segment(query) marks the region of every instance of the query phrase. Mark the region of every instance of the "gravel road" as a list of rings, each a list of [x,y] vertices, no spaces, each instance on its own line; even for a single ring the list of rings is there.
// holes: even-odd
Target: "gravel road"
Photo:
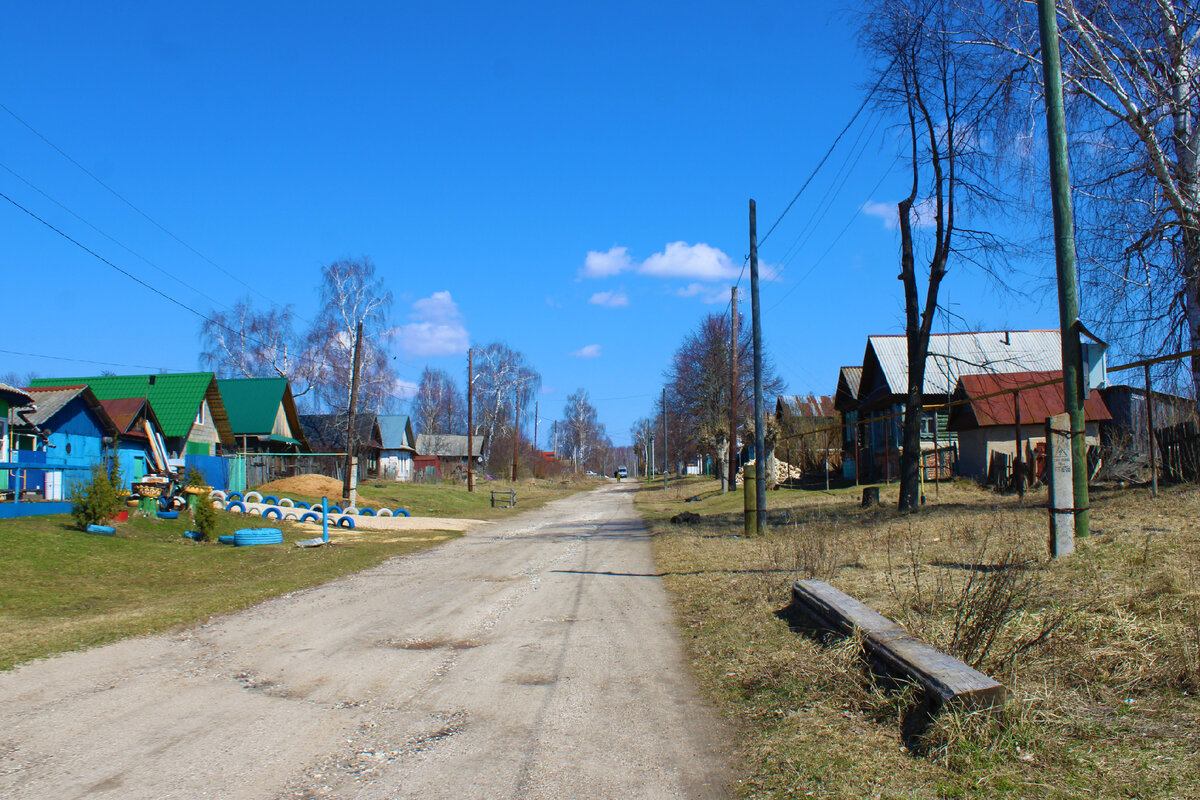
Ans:
[[[137,639],[30,664],[0,676],[0,798],[122,798],[339,798],[605,798],[724,798],[729,734],[697,697],[688,675],[661,578],[655,576],[647,534],[632,507],[632,486],[611,484],[467,533],[462,539],[178,633]]]

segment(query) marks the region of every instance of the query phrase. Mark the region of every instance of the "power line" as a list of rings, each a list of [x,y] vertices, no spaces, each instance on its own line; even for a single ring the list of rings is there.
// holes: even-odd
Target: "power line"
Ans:
[[[161,231],[166,234],[188,250],[226,275],[270,302],[270,298],[199,251],[194,247],[172,232],[102,180],[96,175],[4,104],[0,101],[0,107],[21,124],[64,158],[90,177],[98,184]]]
[[[87,364],[93,365],[156,370],[164,370],[170,372],[188,372],[194,370],[189,370],[173,368],[166,368],[159,366],[154,366],[92,360],[10,350],[6,349],[0,349],[0,353],[18,356]]]
[[[155,269],[178,283],[219,306],[225,307],[225,304],[212,297],[203,291],[189,284],[129,247],[92,223],[21,175],[4,163],[0,161],[0,168],[2,168],[50,201],[101,235]]]

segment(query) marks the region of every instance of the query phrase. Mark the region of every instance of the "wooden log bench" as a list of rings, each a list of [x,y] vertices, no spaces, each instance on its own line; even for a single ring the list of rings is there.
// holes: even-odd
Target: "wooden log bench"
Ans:
[[[925,690],[931,711],[936,711],[948,703],[971,711],[1003,707],[1006,699],[1006,688],[987,675],[913,637],[901,626],[826,583],[818,580],[800,580],[793,584],[793,605],[821,628],[848,636],[856,629],[862,632],[864,650],[890,674],[914,681]]]
[[[516,504],[516,495],[515,490],[499,491],[492,490],[490,494],[491,507],[496,508],[498,500],[506,504],[500,507],[509,508],[513,508]]]

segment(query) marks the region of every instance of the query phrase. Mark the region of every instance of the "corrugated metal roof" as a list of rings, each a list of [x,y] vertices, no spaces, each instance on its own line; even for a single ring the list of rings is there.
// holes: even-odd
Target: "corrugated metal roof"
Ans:
[[[33,386],[87,385],[96,396],[101,399],[143,397],[148,399],[158,418],[164,435],[168,437],[186,437],[190,432],[202,402],[207,399],[214,423],[223,444],[233,445],[232,432],[213,374],[209,372],[175,373],[42,379],[32,381]]]
[[[121,434],[131,434],[144,437],[144,432],[136,429],[130,432],[130,427],[135,422],[143,408],[149,408],[148,403],[144,398],[112,398],[99,401],[105,410],[113,420]]]
[[[930,335],[923,390],[924,394],[946,394],[953,390],[960,376],[967,374],[1002,373],[1061,370],[1061,340],[1058,330],[1037,331],[1005,331]],[[868,349],[873,351],[882,369],[890,394],[904,394],[907,390],[907,337],[902,335],[868,337]]]
[[[38,427],[45,425],[58,413],[71,402],[80,396],[93,411],[103,427],[111,434],[117,433],[117,427],[99,401],[86,385],[35,387],[26,390],[36,406],[36,411],[22,413],[21,418]]]
[[[345,452],[347,414],[321,414],[319,415],[301,415],[298,419],[304,436],[312,452]],[[377,426],[376,414],[363,412],[355,415],[355,439],[357,446],[380,448],[379,438],[376,434]]]
[[[839,381],[839,385],[844,381],[847,390],[851,397],[857,398],[863,370],[861,366],[844,366],[840,368]]]
[[[1023,424],[1036,425],[1065,410],[1061,370],[1052,371],[965,375],[961,376],[955,392],[956,399],[966,399],[979,427],[1014,425],[1016,421],[1012,391],[1019,388],[1018,403]],[[1085,401],[1084,412],[1086,421],[1103,421],[1112,417],[1098,391],[1092,390]],[[1034,386],[1047,381],[1057,381],[1048,385]]]
[[[230,423],[234,436],[269,434],[273,428],[288,380],[282,377],[268,378],[219,379],[217,383]]]
[[[441,434],[418,434],[417,439],[417,454],[428,456],[455,457],[467,457],[467,436],[463,435]],[[483,448],[483,436],[475,436],[472,443],[475,457],[481,456]]]
[[[817,396],[809,395],[805,396],[792,395],[790,396],[778,396],[778,403],[781,403],[792,416],[807,418],[832,418],[837,416],[834,404],[834,398],[830,396]]]
[[[382,449],[390,450],[395,449],[414,449],[415,443],[415,438],[410,436],[412,431],[408,415],[379,415],[378,421],[381,437],[381,443]]]

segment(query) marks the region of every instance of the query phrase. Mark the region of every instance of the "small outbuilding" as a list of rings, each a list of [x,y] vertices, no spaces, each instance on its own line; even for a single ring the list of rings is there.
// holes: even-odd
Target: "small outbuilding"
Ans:
[[[378,422],[381,438],[380,467],[380,478],[387,480],[409,482],[413,477],[413,458],[416,453],[416,439],[410,417],[406,415],[379,415]]]
[[[261,378],[219,379],[217,384],[233,435],[241,452],[256,453],[296,453],[309,451],[288,379],[282,377]]]
[[[987,479],[994,454],[1002,454],[1011,459],[1020,448],[1022,462],[1036,464],[1039,445],[1044,452],[1046,419],[1065,411],[1061,371],[1038,371],[963,375],[959,377],[953,396],[954,404],[950,412],[950,428],[957,433],[959,453],[958,474],[980,480]],[[1098,390],[1091,390],[1085,402],[1085,437],[1088,447],[1099,447],[1099,423],[1112,418]],[[1018,421],[1020,425],[1019,439],[1017,429]]]

